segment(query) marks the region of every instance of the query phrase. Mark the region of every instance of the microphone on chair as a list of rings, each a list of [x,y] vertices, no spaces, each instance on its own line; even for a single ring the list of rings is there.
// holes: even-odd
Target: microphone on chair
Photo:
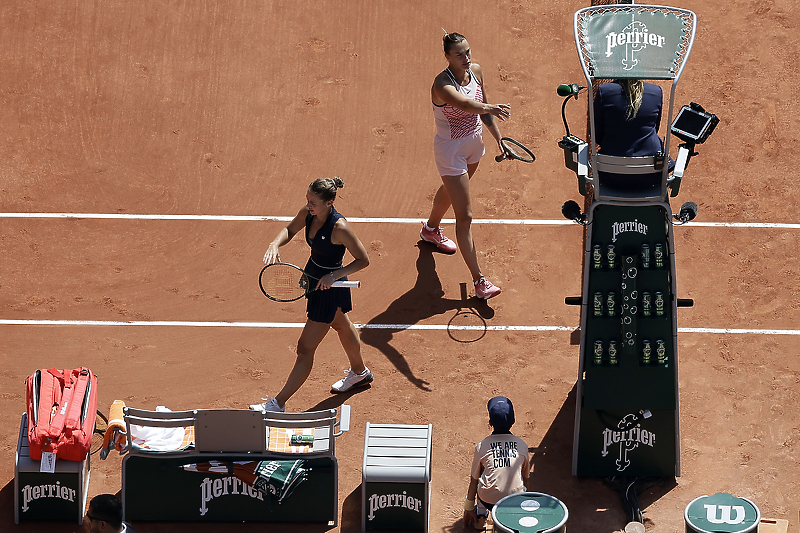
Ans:
[[[576,202],[572,200],[567,200],[562,206],[562,215],[569,220],[572,220],[581,225],[586,225],[587,221],[587,215],[581,212],[581,208]]]
[[[678,215],[673,215],[673,217],[682,224],[684,224],[694,219],[698,212],[698,206],[693,202],[685,202],[681,207]]]
[[[562,84],[557,87],[557,93],[559,96],[566,97],[573,96],[577,98],[578,93],[582,90],[587,88],[574,83],[572,84]]]

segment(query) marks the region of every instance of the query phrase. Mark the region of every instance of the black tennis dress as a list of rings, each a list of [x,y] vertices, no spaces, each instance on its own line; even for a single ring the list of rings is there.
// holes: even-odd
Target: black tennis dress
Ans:
[[[305,238],[311,249],[311,256],[305,267],[307,273],[316,278],[320,278],[342,267],[342,261],[347,248],[343,245],[336,245],[331,242],[331,235],[335,224],[339,219],[344,217],[332,206],[330,215],[317,232],[312,240],[309,236],[310,229],[313,218],[312,214],[307,215],[305,223]],[[352,310],[351,289],[344,287],[333,287],[326,290],[312,291],[307,296],[307,315],[310,320],[317,322],[330,324],[334,319],[337,309],[341,308],[342,312],[346,313]],[[347,280],[344,276],[341,280]]]

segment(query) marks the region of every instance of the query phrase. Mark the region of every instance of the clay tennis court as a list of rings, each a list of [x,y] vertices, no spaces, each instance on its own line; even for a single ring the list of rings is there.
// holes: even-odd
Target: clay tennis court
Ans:
[[[460,531],[473,445],[487,434],[486,399],[502,393],[514,400],[516,432],[531,449],[531,489],[558,497],[569,507],[569,531],[618,532],[626,521],[618,496],[599,479],[571,476],[579,309],[564,305],[564,297],[581,295],[582,228],[561,218],[560,205],[569,198],[583,202],[557,143],[563,133],[557,84],[583,81],[572,35],[572,14],[587,2],[440,2],[228,1],[54,2],[11,0],[0,5],[2,184],[0,190],[0,352],[5,370],[0,377],[0,530],[77,532],[76,523],[13,523],[14,452],[25,401],[24,379],[38,368],[90,366],[99,377],[99,405],[105,411],[116,398],[143,409],[241,408],[279,390],[290,369],[305,314],[303,303],[279,304],[264,299],[256,283],[266,245],[304,203],[306,186],[316,178],[338,175],[346,180],[335,205],[352,223],[370,253],[371,265],[356,276],[364,285],[354,293],[353,322],[363,325],[364,358],[376,378],[371,388],[335,396],[328,389],[348,365],[334,333],[321,344],[310,379],[287,404],[291,412],[351,404],[353,429],[338,440],[340,531],[359,531],[361,464],[365,423],[433,423],[431,531]],[[695,222],[675,229],[678,297],[695,299],[695,306],[678,311],[682,477],[639,495],[649,532],[682,532],[685,505],[700,495],[727,492],[753,500],[764,517],[789,520],[792,532],[798,528],[800,430],[799,397],[800,235],[795,158],[800,112],[793,91],[798,34],[797,3],[786,0],[751,2],[676,2],[698,14],[697,38],[676,94],[677,106],[696,101],[722,119],[717,130],[692,161],[673,209],[690,200],[701,208]],[[442,256],[418,238],[439,181],[433,159],[430,84],[445,65],[441,50],[441,28],[466,34],[476,62],[483,66],[490,101],[512,103],[512,117],[500,129],[534,149],[536,163],[493,162],[492,143],[473,181],[474,235],[484,272],[504,293],[485,303],[462,295],[470,276],[460,256]],[[136,523],[138,533],[174,531],[329,531],[318,524]],[[121,458],[115,453],[106,461],[93,460],[89,496],[121,490]],[[574,133],[585,132],[585,98],[567,107]],[[284,261],[304,264],[308,247],[299,239],[281,250]],[[447,331],[450,320],[463,320],[477,330]]]

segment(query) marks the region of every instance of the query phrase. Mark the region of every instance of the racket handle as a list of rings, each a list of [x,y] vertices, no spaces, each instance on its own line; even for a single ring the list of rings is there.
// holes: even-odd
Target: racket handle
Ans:
[[[333,282],[332,287],[341,287],[356,288],[360,288],[361,283],[359,282],[361,281],[352,281],[348,280],[346,281],[337,281]]]
[[[502,154],[500,155],[495,156],[495,160],[496,162],[500,162],[507,158],[505,154]]]

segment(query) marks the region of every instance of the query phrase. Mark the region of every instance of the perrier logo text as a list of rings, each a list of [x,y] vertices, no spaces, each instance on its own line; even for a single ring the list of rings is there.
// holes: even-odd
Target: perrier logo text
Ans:
[[[642,23],[639,27],[631,28],[631,31],[615,32],[606,33],[607,47],[605,54],[607,58],[613,56],[613,48],[620,46],[631,45],[635,47],[635,51],[649,45],[663,48],[666,39],[662,36],[648,32],[647,28]]]
[[[630,222],[614,222],[612,225],[612,242],[616,242],[617,237],[620,233],[633,232],[643,235],[647,235],[648,229],[647,225],[638,221],[638,218]]]

